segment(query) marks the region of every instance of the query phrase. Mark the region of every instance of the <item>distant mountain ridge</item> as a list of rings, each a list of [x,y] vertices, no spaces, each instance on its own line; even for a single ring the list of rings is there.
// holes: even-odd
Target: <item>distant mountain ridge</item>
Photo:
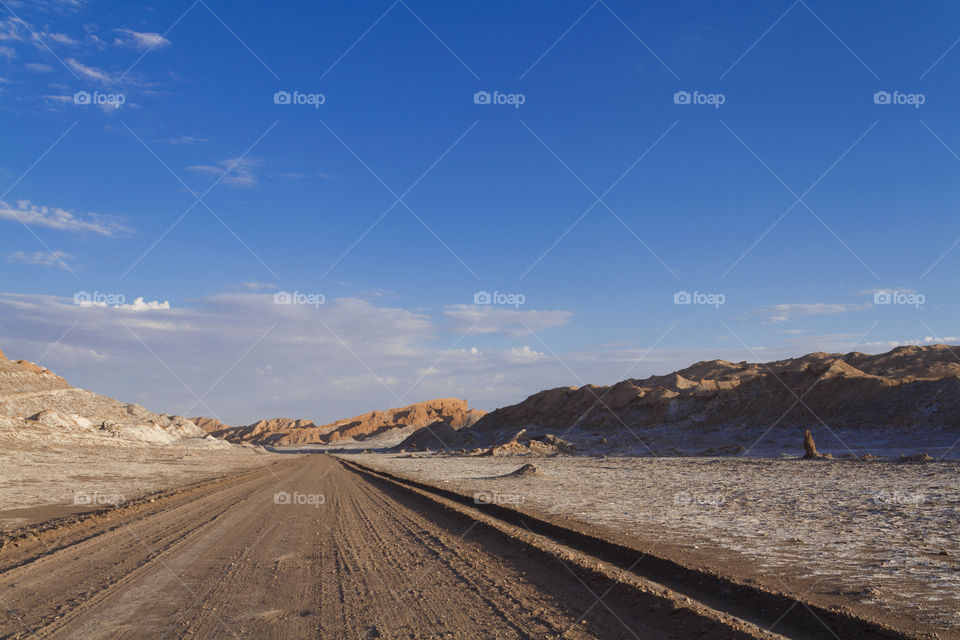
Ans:
[[[650,435],[658,452],[682,451],[687,439],[708,435],[722,450],[739,451],[767,433],[803,433],[794,428],[813,427],[821,434],[829,429],[847,429],[857,433],[912,432],[924,434],[960,432],[960,348],[943,345],[898,347],[880,355],[811,353],[801,357],[765,363],[703,361],[667,375],[625,380],[609,386],[564,387],[540,391],[520,403],[489,412],[472,427],[443,437],[449,448],[489,446],[506,442],[524,428],[530,436],[560,433],[577,444],[608,443],[619,437],[634,444]]]
[[[193,418],[194,422],[210,434],[236,443],[243,442],[264,445],[325,444],[353,440],[364,440],[443,423],[455,429],[470,426],[484,415],[483,411],[469,409],[467,401],[454,398],[441,398],[383,411],[373,411],[357,416],[318,426],[309,420],[285,418],[262,420],[246,426],[230,427],[215,419],[201,417]]]

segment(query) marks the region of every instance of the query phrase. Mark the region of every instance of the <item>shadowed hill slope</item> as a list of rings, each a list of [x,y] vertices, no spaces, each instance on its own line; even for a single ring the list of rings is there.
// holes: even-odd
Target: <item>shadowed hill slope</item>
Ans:
[[[812,353],[801,357],[766,363],[730,362],[718,360],[700,362],[672,374],[625,380],[610,386],[564,387],[541,391],[519,403],[490,412],[469,429],[459,431],[449,447],[489,446],[506,441],[523,428],[530,434],[566,434],[575,442],[602,442],[623,435],[652,452],[644,441],[646,435],[670,430],[671,448],[682,447],[686,438],[710,435],[716,445],[741,449],[774,428],[802,434],[802,428],[811,427],[824,432],[840,428],[866,434],[893,433],[927,434],[960,432],[960,348],[943,345],[899,347],[880,355]]]

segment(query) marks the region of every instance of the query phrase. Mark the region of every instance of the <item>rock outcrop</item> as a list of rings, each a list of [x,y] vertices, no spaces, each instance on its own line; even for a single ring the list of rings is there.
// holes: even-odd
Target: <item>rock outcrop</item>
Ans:
[[[503,476],[504,478],[523,477],[537,477],[545,475],[540,470],[540,469],[533,464],[527,463],[516,470]]]
[[[311,420],[284,418],[261,420],[246,426],[234,427],[226,427],[209,433],[214,436],[234,442],[247,442],[257,444],[286,444],[283,441],[286,436],[292,436],[300,443],[312,441],[293,434],[306,432],[311,433],[319,429]]]
[[[219,419],[213,418],[195,417],[190,420],[205,432],[209,434],[226,429],[233,428],[223,423]]]
[[[815,458],[819,457],[813,437],[809,429],[807,429],[804,434],[803,440],[804,458]]]
[[[73,387],[63,378],[49,370],[27,361],[2,358],[0,362],[0,437],[56,443],[62,443],[73,437],[92,442],[137,442],[170,443],[187,438],[202,439],[205,432],[188,419],[178,416],[154,413],[139,405],[123,403],[101,395]]]
[[[486,456],[512,456],[519,455],[542,456],[555,456],[561,454],[571,454],[575,452],[574,447],[568,442],[552,434],[547,434],[541,437],[533,437],[524,429],[519,432],[506,442],[491,447],[480,454]]]
[[[443,398],[383,411],[374,411],[358,416],[319,426],[308,420],[281,418],[259,421],[250,425],[239,427],[227,427],[212,419],[204,418],[194,418],[212,435],[234,442],[246,442],[263,445],[325,444],[347,441],[359,441],[409,432],[428,426],[443,425],[455,430],[470,426],[483,416],[485,412],[469,409],[466,401],[453,398]]]

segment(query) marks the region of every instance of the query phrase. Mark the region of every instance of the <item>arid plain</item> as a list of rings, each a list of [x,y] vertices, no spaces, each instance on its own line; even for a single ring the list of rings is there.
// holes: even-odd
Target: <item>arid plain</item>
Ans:
[[[954,348],[901,348],[880,356],[814,354],[795,360],[755,365],[705,361],[671,375],[601,387],[556,389],[486,415],[453,397],[370,413],[321,426],[307,419],[271,418],[235,428],[210,418],[164,415],[75,388],[54,373],[26,361],[0,360],[0,427],[4,473],[0,485],[2,637],[222,637],[535,637],[753,637],[816,638],[834,629],[844,638],[957,638],[960,591],[956,516],[960,498],[960,464],[954,454],[957,374]],[[814,381],[821,390],[808,396],[807,411],[836,422],[820,425],[801,410],[762,430],[793,389]],[[839,419],[853,401],[872,408],[870,419],[859,424]],[[804,452],[801,435],[810,428],[819,450]]]

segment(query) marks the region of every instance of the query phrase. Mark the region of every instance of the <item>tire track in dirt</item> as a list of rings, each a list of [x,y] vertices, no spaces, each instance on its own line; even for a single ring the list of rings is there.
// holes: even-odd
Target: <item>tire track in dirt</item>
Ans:
[[[557,633],[563,631],[552,625],[537,625],[523,624],[523,602],[514,597],[489,566],[483,573],[475,569],[476,560],[475,545],[466,540],[474,525],[467,526],[458,536],[451,530],[441,530],[441,536],[435,535],[423,527],[423,522],[412,517],[409,511],[397,511],[397,521],[406,522],[405,529],[412,541],[434,551],[438,561],[469,585],[489,606],[492,611],[523,636],[540,637],[547,633]],[[396,598],[395,605],[403,605],[408,593],[414,597],[423,585],[424,574],[429,575],[429,569],[422,566],[404,594]],[[363,486],[362,491],[366,492],[372,500],[385,508],[389,508],[387,497],[368,486]]]
[[[350,469],[367,478],[385,493],[395,490],[408,492],[437,507],[449,509],[472,521],[481,523],[521,545],[525,543],[560,561],[575,574],[584,569],[589,582],[591,573],[630,583],[650,598],[659,595],[679,609],[688,607],[713,617],[731,622],[733,627],[756,633],[775,625],[778,633],[786,637],[799,639],[828,637],[861,638],[865,640],[906,640],[939,636],[928,634],[912,635],[887,627],[883,623],[860,618],[835,609],[827,610],[784,595],[730,582],[721,575],[707,574],[674,564],[648,553],[622,546],[552,521],[542,514],[533,515],[495,504],[485,504],[479,507],[471,497],[448,489],[393,474],[338,458]],[[741,625],[747,621],[752,630]]]
[[[0,551],[0,602],[14,611],[0,612],[0,638],[535,638],[546,637],[587,638],[772,637],[680,608],[662,607],[626,585],[611,589],[602,606],[594,606],[596,597],[617,583],[573,571],[563,564],[483,526],[474,526],[467,517],[400,488],[367,479],[327,456],[295,456],[273,467],[162,497],[138,510],[119,510],[77,526],[39,532],[35,541]],[[308,504],[296,496],[325,496],[322,504]],[[286,504],[274,501],[278,491],[292,497]]]
[[[8,603],[15,602],[23,622],[30,625],[34,616],[43,615],[37,632],[55,620],[70,617],[73,610],[81,603],[88,605],[99,600],[109,592],[122,587],[142,573],[162,567],[165,557],[190,543],[191,539],[202,534],[232,508],[249,497],[253,490],[245,484],[231,486],[212,495],[205,495],[183,507],[186,512],[177,512],[173,522],[168,522],[163,511],[149,521],[160,526],[152,530],[146,530],[146,524],[136,521],[125,526],[115,527],[74,544],[39,556],[31,562],[0,573],[0,579],[30,593],[32,597],[14,599],[1,590],[0,595]],[[106,569],[100,572],[74,571],[61,571],[60,567],[72,559],[83,567],[100,566]],[[57,575],[57,594],[49,594],[43,588],[52,573]],[[51,595],[55,595],[59,602],[51,612],[46,605]],[[191,527],[183,527],[187,521]]]

